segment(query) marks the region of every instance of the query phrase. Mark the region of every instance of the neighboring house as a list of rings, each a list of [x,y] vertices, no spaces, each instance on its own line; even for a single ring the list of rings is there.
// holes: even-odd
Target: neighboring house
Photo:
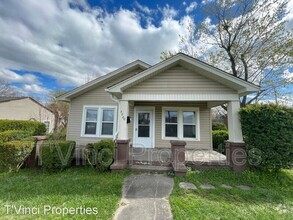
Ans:
[[[55,117],[52,111],[37,101],[30,97],[1,97],[0,95],[0,119],[21,120],[30,120],[37,121],[41,122],[45,124],[48,132],[53,132],[54,128]]]
[[[63,95],[58,100],[70,101],[70,110],[67,131],[67,139],[76,141],[79,146],[105,138],[111,138],[129,143],[136,148],[171,148],[170,140],[186,140],[186,149],[212,149],[211,120],[211,108],[227,102],[229,134],[229,141],[233,143],[243,143],[241,127],[238,116],[239,105],[239,97],[258,91],[259,87],[212,66],[186,55],[180,53],[168,59],[152,66],[138,60],[77,88]]]

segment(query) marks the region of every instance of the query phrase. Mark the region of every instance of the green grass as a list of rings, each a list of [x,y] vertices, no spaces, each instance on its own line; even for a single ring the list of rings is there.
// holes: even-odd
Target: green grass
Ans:
[[[17,173],[0,173],[0,219],[111,219],[113,214],[118,207],[118,203],[121,196],[121,191],[124,178],[129,174],[127,172],[121,173],[100,173],[95,170],[88,168],[72,168],[59,173],[51,173],[27,169],[21,170]],[[92,214],[67,215],[57,214],[51,214],[51,210],[44,215],[43,205],[54,206],[60,208],[77,208],[81,206],[87,208],[97,208],[98,213],[96,215]],[[17,214],[12,209],[7,215],[5,205],[15,205],[17,208],[22,207],[36,207],[40,209],[40,214],[36,215],[30,214]]]
[[[174,219],[250,219],[293,219],[293,170],[284,170],[277,174],[246,171],[242,174],[238,174],[226,169],[215,169],[213,170],[189,171],[186,177],[176,177],[174,189],[170,199]],[[193,191],[180,189],[178,184],[185,181],[193,183],[199,188]],[[216,187],[216,189],[208,190],[199,189],[201,183],[210,183]],[[252,187],[250,191],[245,191],[235,187],[243,184]],[[233,189],[224,189],[219,186],[224,183],[233,186]]]

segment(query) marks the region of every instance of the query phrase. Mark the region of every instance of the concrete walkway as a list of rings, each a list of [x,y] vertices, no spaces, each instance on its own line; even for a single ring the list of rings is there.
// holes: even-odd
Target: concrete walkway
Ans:
[[[162,174],[141,174],[139,175],[131,175],[125,179],[123,189],[121,203],[120,201],[120,206],[117,210],[114,217],[115,220],[142,220],[140,219],[149,220],[159,220],[172,219],[172,215],[170,206],[168,198],[172,191],[174,183],[172,178],[166,176]]]

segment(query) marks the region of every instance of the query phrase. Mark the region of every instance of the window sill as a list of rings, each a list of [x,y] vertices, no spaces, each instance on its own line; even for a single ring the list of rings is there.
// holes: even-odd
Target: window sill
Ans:
[[[113,135],[109,136],[111,135],[108,136],[104,135],[84,135],[86,134],[82,135],[79,137],[84,138],[113,138],[114,136]]]
[[[162,137],[162,140],[174,140],[189,141],[200,141],[200,139],[196,138],[177,138],[173,137],[175,138],[169,137]]]

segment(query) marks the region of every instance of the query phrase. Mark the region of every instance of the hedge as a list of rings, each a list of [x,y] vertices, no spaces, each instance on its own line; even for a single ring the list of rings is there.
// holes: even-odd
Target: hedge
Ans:
[[[18,170],[26,157],[28,156],[35,146],[36,140],[35,138],[29,138],[19,141],[13,141],[2,143],[0,145],[0,169],[3,170],[10,170],[8,171],[14,170]]]
[[[66,140],[66,129],[61,130],[63,131],[57,132],[56,132],[49,134],[49,140]]]
[[[225,151],[225,141],[228,140],[229,136],[228,135],[228,131],[226,130],[213,130],[212,133],[213,145],[213,149],[221,153],[224,153]]]
[[[212,130],[227,130],[227,127],[225,123],[219,122],[213,122],[212,125]]]
[[[9,130],[22,130],[24,131],[31,132],[31,135],[42,135],[46,133],[46,128],[45,124],[40,122],[34,121],[16,120],[0,120],[0,132],[6,131]]]
[[[28,137],[31,136],[31,132],[20,130],[8,130],[6,131],[0,132],[0,143],[2,143],[11,141],[16,140],[20,140]]]
[[[244,137],[247,144],[248,156],[249,161],[252,166],[259,169],[272,170],[278,171],[282,168],[293,168],[293,162],[293,109],[288,107],[273,105],[261,105],[257,104],[255,105],[250,105],[240,110],[240,116]]]
[[[73,159],[73,155],[75,150],[75,145],[76,145],[74,141],[63,141],[57,140],[59,141],[50,140],[52,141],[45,141],[42,145],[40,150],[40,154],[39,163],[42,167],[43,168],[47,170],[54,171],[62,170],[70,166],[71,163]]]
[[[105,171],[109,170],[111,164],[113,163],[114,159],[114,144],[113,140],[109,139],[104,139],[96,143],[91,143],[86,146],[86,157],[91,166],[99,170],[100,171]]]

